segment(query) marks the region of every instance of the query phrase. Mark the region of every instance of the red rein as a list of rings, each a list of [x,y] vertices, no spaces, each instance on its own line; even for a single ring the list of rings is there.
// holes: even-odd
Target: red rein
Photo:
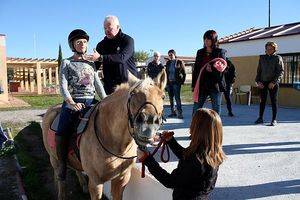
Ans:
[[[154,156],[160,147],[162,146],[161,154],[160,157],[162,162],[167,163],[169,161],[170,157],[169,147],[166,142],[165,138],[161,138],[161,139],[154,151],[149,155]],[[146,157],[148,156],[146,154],[145,158],[140,159],[143,160],[142,162],[142,166],[141,177],[144,178],[145,176],[145,166],[144,161]],[[167,151],[167,156],[166,160],[164,157],[164,153],[166,149]]]

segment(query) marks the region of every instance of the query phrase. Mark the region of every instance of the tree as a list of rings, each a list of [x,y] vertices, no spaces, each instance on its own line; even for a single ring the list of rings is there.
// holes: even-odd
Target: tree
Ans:
[[[141,50],[142,51],[136,51],[134,54],[134,56],[135,62],[145,62],[149,57],[149,53],[145,51]]]
[[[58,58],[58,67],[60,67],[62,60],[63,56],[62,58],[62,51],[61,46],[59,43],[59,47]]]

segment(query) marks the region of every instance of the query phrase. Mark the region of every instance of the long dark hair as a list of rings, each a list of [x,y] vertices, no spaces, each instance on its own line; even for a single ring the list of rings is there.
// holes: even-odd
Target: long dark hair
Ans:
[[[184,158],[186,159],[192,156],[196,155],[201,162],[204,162],[214,168],[218,167],[222,163],[226,156],[222,149],[223,129],[221,120],[218,114],[214,111],[210,109],[198,109],[193,116],[190,128],[191,140],[189,147],[186,148],[184,152]]]
[[[212,30],[208,30],[208,32],[207,30],[203,36],[203,41],[206,39],[208,39],[212,41],[212,49],[218,48],[218,36],[216,31]],[[205,48],[205,43],[204,46]]]

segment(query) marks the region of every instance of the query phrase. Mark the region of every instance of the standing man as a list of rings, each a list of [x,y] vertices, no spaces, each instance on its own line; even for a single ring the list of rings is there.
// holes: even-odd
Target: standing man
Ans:
[[[269,90],[272,107],[272,117],[271,126],[275,126],[277,123],[276,119],[277,113],[277,99],[279,88],[279,83],[283,75],[284,64],[281,56],[277,55],[278,44],[271,42],[266,42],[265,49],[266,55],[260,56],[259,62],[257,70],[257,75],[255,80],[257,85],[260,90],[260,103],[259,118],[254,123],[257,124],[263,123],[263,117],[268,92]]]
[[[225,70],[225,71],[224,75],[226,88],[225,87],[224,96],[226,101],[228,113],[228,116],[233,117],[234,115],[232,111],[231,95],[232,91],[232,86],[235,81],[236,75],[235,67],[231,61],[227,58],[226,57],[227,67]]]
[[[106,35],[102,41],[97,44],[96,51],[93,56],[93,60],[96,61],[97,60],[103,63],[103,73],[104,77],[103,80],[104,84],[104,88],[107,94],[113,93],[117,85],[128,81],[128,78],[133,75],[133,76],[138,77],[138,72],[136,66],[134,62],[134,40],[129,36],[125,34],[121,31],[119,21],[116,16],[109,15],[105,18],[104,23],[104,30]]]
[[[179,119],[183,119],[182,109],[180,93],[181,91],[181,85],[184,84],[186,76],[184,62],[176,58],[176,54],[175,50],[172,49],[168,51],[168,53],[169,59],[166,64],[167,82],[167,88],[169,96],[170,101],[171,113],[168,117],[176,117],[176,115]],[[174,105],[174,98],[175,97],[176,102],[176,106],[178,113],[178,117],[175,110]]]
[[[160,59],[160,53],[156,51],[155,51],[153,55],[153,61],[148,64],[147,69],[148,76],[153,79],[155,79],[158,75],[164,68],[165,67],[161,64]]]

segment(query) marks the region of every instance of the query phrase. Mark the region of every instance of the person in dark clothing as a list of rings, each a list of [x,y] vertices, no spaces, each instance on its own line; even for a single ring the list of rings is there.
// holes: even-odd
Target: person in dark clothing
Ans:
[[[153,57],[154,57],[153,61],[148,64],[147,69],[148,76],[153,79],[155,79],[160,72],[164,69],[164,66],[161,64],[160,59],[160,53],[158,52],[154,52]]]
[[[212,103],[212,107],[219,115],[221,111],[221,95],[225,90],[225,84],[223,80],[223,73],[216,70],[216,69],[212,68],[212,72],[208,72],[206,69],[201,78],[200,77],[201,86],[199,89],[199,97],[197,102],[194,102],[193,112],[195,112],[198,108],[202,108],[208,96],[210,96]],[[223,49],[218,48],[218,38],[217,33],[213,30],[209,30],[205,32],[203,38],[204,44],[204,48],[197,50],[196,58],[192,73],[192,90],[193,92],[201,69],[209,62],[216,58],[221,58],[227,60],[225,55],[226,51]]]
[[[93,56],[94,61],[98,60],[100,61],[95,63],[99,66],[101,61],[103,64],[103,71],[104,79],[103,77],[104,87],[107,94],[111,94],[115,90],[116,86],[122,83],[128,82],[131,76],[138,77],[138,72],[134,60],[134,40],[129,36],[125,34],[121,31],[119,21],[116,16],[107,16],[104,21],[104,28],[106,36],[102,41],[97,44],[96,51]]]
[[[232,86],[235,81],[236,75],[235,67],[231,61],[228,58],[226,59],[227,63],[227,67],[224,74],[226,89],[225,87],[224,96],[226,101],[228,113],[228,116],[233,117],[234,115],[232,111],[231,96],[232,90]]]
[[[254,123],[257,124],[263,123],[263,117],[267,96],[269,90],[271,100],[272,108],[272,117],[271,126],[275,126],[277,123],[276,119],[277,115],[277,99],[279,88],[279,82],[283,76],[284,70],[284,66],[283,61],[281,56],[277,55],[277,51],[278,47],[276,43],[272,42],[267,42],[265,46],[266,55],[261,55],[259,61],[257,71],[257,75],[255,80],[260,91],[260,101],[259,118]]]
[[[166,187],[173,189],[173,200],[207,199],[210,192],[214,189],[217,179],[219,167],[226,157],[222,149],[222,141],[223,133],[221,120],[218,114],[214,111],[210,109],[198,109],[193,116],[190,128],[190,136],[191,140],[190,144],[187,148],[183,148],[175,139],[172,135],[175,133],[166,131],[162,133],[162,137],[166,139],[167,143],[179,160],[177,168],[173,170],[171,174],[164,170],[147,151],[138,150],[137,153],[139,161],[143,162],[148,168],[151,174],[161,183]]]
[[[175,50],[172,49],[168,51],[169,59],[166,64],[167,82],[167,90],[169,95],[170,103],[171,113],[168,117],[176,117],[177,115],[174,106],[174,98],[175,96],[177,110],[179,119],[183,119],[182,109],[180,91],[181,93],[181,85],[184,84],[186,76],[185,67],[184,62],[176,58],[176,54]]]

